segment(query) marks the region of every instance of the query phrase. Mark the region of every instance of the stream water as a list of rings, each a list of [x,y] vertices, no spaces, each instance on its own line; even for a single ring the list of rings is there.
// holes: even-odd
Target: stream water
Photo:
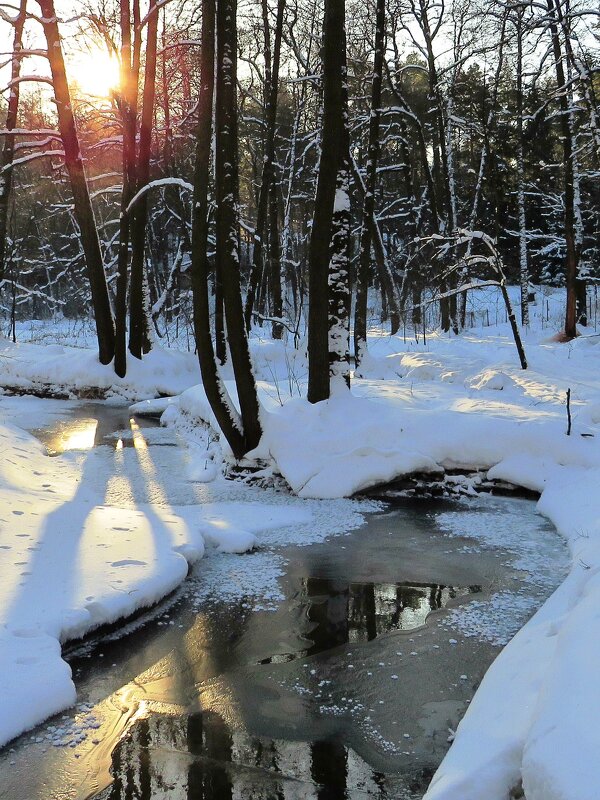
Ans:
[[[64,648],[78,688],[78,706],[44,723],[0,752],[0,797],[12,800],[71,800],[93,797],[104,800],[176,800],[421,798],[488,666],[504,644],[561,581],[568,564],[566,546],[529,500],[485,496],[455,502],[395,499],[367,516],[362,527],[300,548],[293,537],[274,536],[255,552],[242,556],[211,553],[195,567],[185,585],[161,605],[122,626],[100,630],[86,640]],[[52,454],[95,447],[101,455],[88,479],[107,487],[107,502],[123,502],[123,494],[109,476],[127,469],[130,422],[127,409],[100,404],[49,401],[57,420],[37,433]],[[159,472],[181,475],[182,450],[175,434],[139,420],[140,429]],[[167,487],[177,503],[202,502],[210,488],[190,481],[174,481]],[[271,501],[276,493],[234,484],[219,490],[223,498]],[[130,495],[144,477],[129,474]],[[331,514],[345,506],[330,504]]]

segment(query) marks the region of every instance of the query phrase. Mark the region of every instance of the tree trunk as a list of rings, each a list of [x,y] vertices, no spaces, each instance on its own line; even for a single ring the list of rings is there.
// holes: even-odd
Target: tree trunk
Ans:
[[[0,282],[4,279],[6,256],[6,248],[8,233],[8,217],[13,178],[13,171],[12,164],[14,156],[15,138],[14,134],[7,133],[4,139],[4,143],[0,160]],[[22,48],[23,30],[26,17],[26,0],[20,0],[19,12],[14,23],[14,32],[13,49],[11,65],[11,80],[5,124],[7,131],[13,130],[17,124],[20,90],[19,78],[21,70],[21,57],[20,52]]]
[[[309,293],[308,356],[309,362],[308,399],[312,404],[327,399],[330,394],[329,318],[329,269],[331,254],[332,224],[340,167],[347,154],[343,152],[343,129],[345,124],[344,87],[346,78],[345,59],[345,0],[326,0],[324,14],[322,60],[323,84],[323,103],[321,149],[314,213],[309,254]],[[341,252],[341,235],[337,240]]]
[[[131,231],[132,254],[131,261],[130,317],[129,350],[139,360],[144,352],[149,352],[151,345],[149,337],[148,322],[144,293],[144,260],[148,206],[146,193],[138,200],[133,212]],[[150,161],[153,119],[156,89],[157,48],[158,30],[158,15],[157,0],[150,0],[146,52],[142,113],[141,117],[139,151],[137,169],[136,192],[148,184],[150,174]]]
[[[99,350],[99,358],[102,364],[109,364],[114,355],[115,339],[113,320],[99,239],[84,169],[77,131],[73,114],[54,0],[37,0],[42,12],[44,30],[53,82],[59,126],[65,154],[65,162],[73,195],[73,211],[79,228],[90,284]]]
[[[246,332],[241,294],[239,252],[239,199],[238,144],[237,67],[237,43],[236,0],[218,0],[217,11],[217,73],[215,173],[217,216],[216,237],[216,251],[217,271],[222,283],[228,344],[236,383],[242,421],[245,452],[258,445],[262,434],[259,417],[259,405]]]
[[[192,223],[192,236],[191,273],[193,296],[195,337],[204,390],[216,419],[236,458],[240,458],[246,453],[241,419],[220,377],[213,345],[210,323],[208,237],[209,232],[208,213],[208,189],[210,177],[215,59],[215,0],[203,0],[202,11],[201,83],[199,101],[199,123],[197,133],[194,182],[194,199]]]
[[[400,298],[388,259],[380,226],[374,211],[366,220],[371,229],[371,238],[372,250],[377,268],[382,294],[382,300],[389,312],[390,325],[392,334],[397,333],[400,323]],[[350,168],[352,175],[354,187],[363,203],[366,192],[366,187],[355,160],[350,153]]]
[[[444,232],[448,235],[455,229],[454,211],[451,180],[448,160],[449,142],[443,111],[443,100],[441,94],[433,46],[434,34],[431,29],[428,13],[429,6],[426,0],[419,0],[418,18],[425,41],[425,47],[427,58],[429,87],[430,97],[434,104],[433,113],[435,122],[434,129],[434,177],[438,187],[437,192],[442,196],[445,218]],[[442,330],[449,331],[452,323],[451,300],[443,296],[440,302],[441,324]],[[441,281],[440,290],[443,295],[447,288],[446,280]]]
[[[516,91],[517,152],[517,190],[519,241],[519,261],[521,312],[521,322],[523,326],[529,326],[529,274],[526,221],[525,192],[525,174],[523,112],[523,23],[524,7],[517,7],[516,12],[517,16],[516,31],[517,36]]]
[[[354,346],[356,369],[360,366],[361,361],[367,347],[367,310],[368,288],[371,271],[371,254],[372,238],[370,220],[375,215],[375,195],[377,183],[377,170],[380,152],[379,130],[381,113],[381,103],[385,41],[385,0],[377,0],[371,103],[366,171],[366,190],[364,199],[359,254],[354,325]]]
[[[115,321],[116,329],[114,370],[119,377],[124,377],[126,373],[127,299],[130,237],[130,216],[129,205],[133,197],[135,188],[137,82],[134,75],[134,52],[131,39],[131,16],[129,0],[120,0],[121,63],[120,78],[120,97],[119,101],[122,124],[122,179],[121,210],[119,224],[119,237],[115,308]]]
[[[263,25],[265,48],[264,52],[265,66],[265,82],[267,99],[265,112],[266,122],[265,144],[261,182],[257,207],[257,215],[254,238],[252,262],[244,312],[246,329],[250,331],[252,315],[263,273],[263,247],[267,225],[270,189],[274,177],[275,141],[279,79],[280,56],[285,0],[278,0],[274,44],[273,59],[271,60],[269,23],[268,22],[268,9],[266,0],[262,0]]]
[[[274,178],[272,177],[269,194],[269,272],[271,292],[271,313],[274,319],[272,323],[272,339],[281,339],[283,335],[283,325],[280,321],[283,316],[283,288],[282,284],[283,278],[281,259],[281,251],[279,234],[277,188]]]
[[[564,332],[566,337],[570,339],[577,337],[577,289],[578,263],[575,236],[574,189],[572,136],[569,118],[569,100],[563,64],[563,57],[557,22],[557,13],[560,15],[559,0],[547,0],[549,15],[549,26],[552,42],[558,92],[560,97],[560,118],[563,153],[564,185],[564,212],[566,259],[566,285],[567,295]]]

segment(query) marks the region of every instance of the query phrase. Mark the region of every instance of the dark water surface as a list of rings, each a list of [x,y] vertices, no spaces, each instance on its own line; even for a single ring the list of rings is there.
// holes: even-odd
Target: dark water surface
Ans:
[[[398,500],[368,517],[362,529],[305,547],[287,546],[240,556],[210,555],[196,566],[186,585],[157,609],[120,630],[110,629],[66,650],[78,689],[79,706],[48,721],[0,752],[0,797],[15,800],[62,800],[92,797],[114,800],[267,800],[369,798],[421,798],[489,664],[501,649],[489,637],[468,635],[463,627],[447,627],[448,611],[498,595],[518,598],[514,608],[502,606],[497,625],[516,629],[532,611],[520,602],[525,596],[537,607],[561,579],[567,562],[566,549],[552,528],[536,514],[533,502],[518,499],[479,498],[469,502]],[[53,429],[40,434],[51,451],[60,453],[76,434],[106,451],[107,464],[130,440],[113,432],[127,429],[127,410],[90,403],[75,405]],[[542,562],[530,559],[531,546],[518,553],[500,537],[498,545],[473,538],[473,521],[516,532],[543,552]],[[150,449],[160,447],[165,466],[180,453],[175,435],[144,427]],[[268,575],[271,568],[282,597],[266,601],[250,584],[245,592],[243,575]],[[236,595],[221,593],[214,569],[244,564]],[[208,570],[212,570],[214,591],[205,592]],[[455,534],[448,536],[448,514]]]

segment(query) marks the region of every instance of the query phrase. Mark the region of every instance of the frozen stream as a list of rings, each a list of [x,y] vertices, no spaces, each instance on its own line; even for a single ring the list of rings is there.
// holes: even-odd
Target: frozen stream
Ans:
[[[355,521],[360,505],[347,501],[312,503],[317,521],[313,531],[276,530],[260,537],[261,549],[244,556],[207,553],[180,591],[157,608],[122,628],[99,631],[85,642],[66,647],[78,690],[78,706],[21,737],[0,753],[0,797],[15,800],[50,800],[97,797],[113,800],[171,800],[398,798],[420,798],[449,745],[448,741],[487,668],[502,646],[560,582],[568,565],[567,547],[528,500],[481,497],[456,501],[397,500],[365,515],[365,524],[345,534],[324,538],[318,531],[319,516],[338,515],[341,523]],[[196,484],[184,470],[186,456],[175,434],[146,421],[131,422],[126,408],[92,403],[45,401],[45,428],[36,432],[51,452],[83,459],[93,446],[95,456],[84,463],[83,480],[104,493],[106,503],[162,502],[188,506],[214,499],[298,503],[283,494],[229,482]],[[149,484],[132,445],[142,435],[156,478]],[[17,424],[33,429],[33,419],[25,423],[16,397],[7,406]]]

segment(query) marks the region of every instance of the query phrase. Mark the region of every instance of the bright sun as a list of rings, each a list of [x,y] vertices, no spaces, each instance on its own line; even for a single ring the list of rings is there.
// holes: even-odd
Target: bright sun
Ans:
[[[119,65],[116,58],[112,57],[107,53],[99,49],[90,52],[77,54],[70,63],[68,71],[71,82],[77,85],[82,93],[95,97],[106,98],[119,85]]]

